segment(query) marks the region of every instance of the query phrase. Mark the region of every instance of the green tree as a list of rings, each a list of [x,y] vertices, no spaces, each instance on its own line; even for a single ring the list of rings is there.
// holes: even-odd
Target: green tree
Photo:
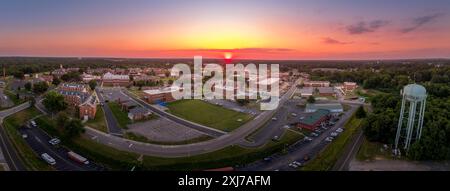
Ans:
[[[314,96],[310,96],[307,98],[307,102],[310,103],[315,103],[315,99]]]
[[[97,81],[95,80],[90,80],[92,81],[88,81],[90,82],[88,83],[91,90],[95,90],[95,89],[97,85]]]
[[[13,74],[14,77],[18,79],[23,79],[24,77],[24,73],[21,71],[15,71]]]
[[[72,119],[68,117],[66,113],[62,112],[58,114],[56,121],[56,123],[62,133],[63,137],[63,139],[67,140],[71,140],[80,136],[85,130],[83,126],[83,125],[79,119]]]
[[[363,107],[364,106],[360,106],[357,110],[355,114],[356,118],[361,119],[361,118],[365,118],[366,116],[366,112]]]
[[[56,86],[58,86],[61,82],[61,80],[59,78],[55,77],[54,77],[52,81],[52,84]]]
[[[47,110],[51,112],[53,114],[66,109],[67,108],[67,104],[64,100],[64,96],[54,91],[51,91],[44,96],[43,104]]]
[[[31,91],[32,87],[32,86],[31,82],[28,82],[24,84],[24,88],[28,91]]]
[[[37,94],[39,94],[43,93],[48,90],[49,87],[47,83],[43,81],[39,82],[38,82],[33,85],[33,92]]]

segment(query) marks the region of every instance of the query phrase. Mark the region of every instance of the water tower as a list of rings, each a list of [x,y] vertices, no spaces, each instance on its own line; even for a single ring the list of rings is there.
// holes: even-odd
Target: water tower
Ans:
[[[427,97],[426,90],[423,86],[416,84],[409,84],[403,88],[403,90],[401,93],[403,97],[402,102],[397,132],[395,142],[395,151],[399,151],[399,144],[403,144],[403,149],[408,150],[412,139],[416,140],[420,139],[422,131],[426,100]],[[409,109],[405,108],[409,107]],[[400,141],[404,141],[403,143]]]

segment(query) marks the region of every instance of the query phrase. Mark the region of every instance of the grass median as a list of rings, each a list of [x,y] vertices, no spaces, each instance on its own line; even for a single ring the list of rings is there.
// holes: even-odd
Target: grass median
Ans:
[[[94,119],[89,119],[85,124],[85,125],[95,129],[106,133],[108,132],[106,124],[105,117],[103,110],[100,106],[97,106],[97,111]]]
[[[219,106],[212,104],[199,100],[179,100],[168,104],[169,112],[177,116],[187,120],[223,131],[230,132],[244,124],[248,121],[252,119],[252,115],[232,110]]]
[[[128,118],[128,114],[122,110],[120,105],[118,103],[114,102],[110,102],[109,101],[108,106],[111,110],[111,111],[116,119],[120,127],[124,129],[127,129],[127,125],[132,123],[130,119]]]

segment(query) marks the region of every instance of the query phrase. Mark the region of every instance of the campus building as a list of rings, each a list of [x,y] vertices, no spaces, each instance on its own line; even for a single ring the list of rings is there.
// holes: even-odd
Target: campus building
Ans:
[[[316,88],[319,94],[319,96],[330,96],[335,97],[336,95],[335,91],[334,93],[334,88],[332,87],[318,87]]]
[[[115,74],[113,74],[109,72],[108,72],[104,74],[102,78],[103,85],[108,86],[126,86],[130,85],[130,79],[129,75]]]
[[[169,87],[165,87],[167,88],[155,89],[145,90],[143,91],[145,95],[144,96],[144,100],[145,100],[149,103],[168,102],[174,101],[175,100],[172,96],[172,92],[179,91],[179,88]]]
[[[151,114],[151,113],[148,109],[138,106],[140,107],[135,107],[129,110],[128,115],[129,119],[134,120],[132,121],[142,120],[148,118]]]
[[[328,87],[330,86],[330,82],[328,81],[307,81],[303,83],[304,85],[304,87]]]
[[[347,92],[351,92],[353,91],[357,88],[357,84],[354,82],[344,82],[343,87],[343,91]]]
[[[81,84],[62,83],[56,90],[59,94],[63,95],[64,97],[65,102],[71,107],[78,108],[79,110],[79,114],[80,118],[88,118],[93,119],[95,118],[96,110],[96,96],[92,93],[89,92],[85,85]]]
[[[298,128],[311,130],[312,131],[316,129],[321,123],[329,119],[330,113],[330,111],[322,109],[319,109],[310,115],[302,119],[298,124]]]

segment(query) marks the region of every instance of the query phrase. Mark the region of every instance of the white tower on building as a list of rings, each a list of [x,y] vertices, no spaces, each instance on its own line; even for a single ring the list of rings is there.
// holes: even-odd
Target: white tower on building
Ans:
[[[395,142],[395,151],[399,151],[399,144],[403,145],[403,149],[408,150],[412,139],[416,140],[420,139],[422,132],[423,122],[427,95],[426,90],[423,86],[416,84],[409,84],[403,88],[402,95],[403,96],[398,126]],[[409,110],[404,108],[409,107]],[[403,144],[400,142],[404,140]]]

